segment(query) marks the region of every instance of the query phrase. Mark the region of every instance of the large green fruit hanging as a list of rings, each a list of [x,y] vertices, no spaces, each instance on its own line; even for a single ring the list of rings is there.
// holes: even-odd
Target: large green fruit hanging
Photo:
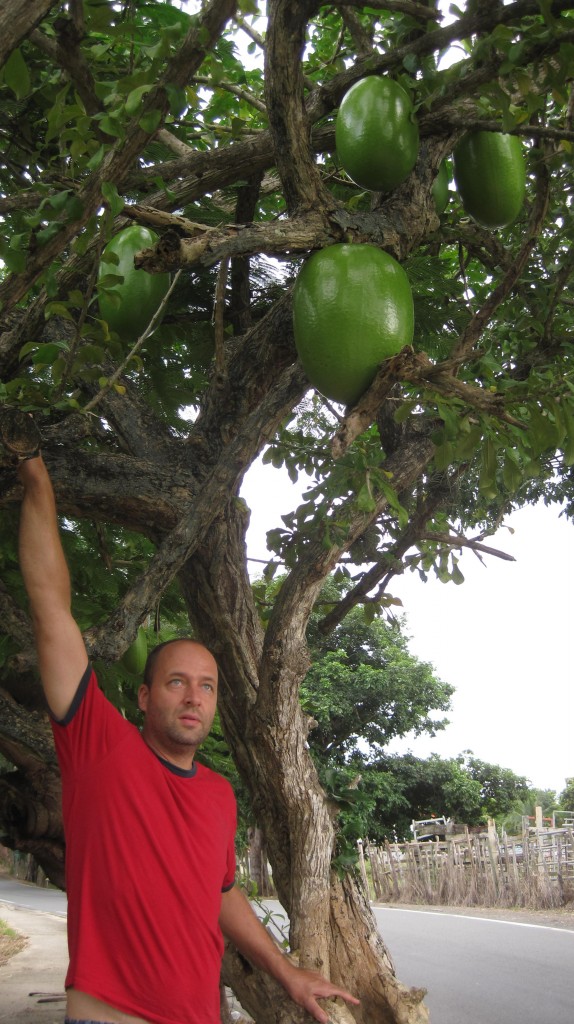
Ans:
[[[126,650],[121,658],[121,662],[123,666],[129,673],[137,676],[141,676],[143,672],[147,658],[148,650],[146,633],[143,627],[139,627],[135,639],[132,643]]]
[[[116,234],[105,247],[99,267],[99,280],[110,274],[123,277],[123,282],[114,284],[109,290],[111,296],[102,289],[99,295],[99,308],[101,317],[106,320],[110,329],[116,332],[122,340],[132,342],[139,338],[150,322],[166,294],[170,283],[169,274],[150,274],[134,267],[134,255],[143,249],[153,246],[159,237],[147,228],[137,225],[132,225]],[[117,257],[117,262],[106,260],[109,255]]]
[[[369,244],[335,244],[314,253],[307,261],[298,275],[293,294],[294,335],[298,354],[310,382],[325,397],[347,405],[354,405],[371,383],[381,362],[398,352],[413,340],[414,318],[412,293],[406,272],[389,254]]]
[[[504,227],[512,223],[520,212],[525,195],[526,169],[521,141],[515,136],[496,132],[476,131],[464,136],[454,151],[454,168],[455,182],[465,211],[480,224],[488,228]]]
[[[391,78],[370,76],[355,83],[344,96],[336,116],[336,150],[342,166],[356,184],[369,190],[389,192],[404,180],[414,167],[418,152],[419,134],[410,98],[406,91]]]

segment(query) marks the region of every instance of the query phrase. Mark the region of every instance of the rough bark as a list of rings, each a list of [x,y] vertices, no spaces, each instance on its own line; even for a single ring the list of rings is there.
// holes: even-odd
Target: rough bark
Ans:
[[[262,898],[274,896],[274,891],[269,874],[264,836],[260,828],[253,826],[248,829],[248,856],[250,880],[256,885],[258,896]]]
[[[10,54],[29,33],[37,26],[56,4],[59,0],[27,0],[26,4],[18,0],[4,0],[0,14],[0,68],[4,65]]]

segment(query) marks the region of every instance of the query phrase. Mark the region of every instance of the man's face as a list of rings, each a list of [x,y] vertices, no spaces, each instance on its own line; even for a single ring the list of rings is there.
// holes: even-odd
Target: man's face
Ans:
[[[170,644],[158,653],[154,668],[152,685],[148,688],[144,683],[140,688],[138,698],[139,707],[146,714],[142,734],[145,740],[157,753],[181,767],[190,768],[195,751],[209,733],[215,713],[217,697],[217,665],[212,655],[201,645],[186,640]]]

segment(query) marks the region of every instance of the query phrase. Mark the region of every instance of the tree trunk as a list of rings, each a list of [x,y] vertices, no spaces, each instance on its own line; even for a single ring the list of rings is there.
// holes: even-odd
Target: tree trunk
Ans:
[[[256,826],[248,828],[248,839],[249,847],[248,856],[250,881],[257,885],[257,896],[262,897],[270,897],[274,895],[274,889],[269,875],[266,850],[262,830]]]
[[[340,880],[331,868],[336,842],[336,812],[322,788],[306,742],[309,723],[299,704],[299,685],[308,665],[306,649],[296,628],[292,627],[286,660],[280,662],[266,649],[245,567],[244,537],[247,523],[242,507],[232,499],[180,576],[191,617],[204,641],[215,652],[221,672],[220,716],[240,774],[253,799],[254,813],[263,830],[279,898],[289,918],[289,944],[301,965],[323,973],[361,998],[361,1008],[328,1007],[332,1022],[354,1021],[358,1024],[422,1024],[429,1019],[421,990],[407,990],[395,977],[393,964],[380,937],[367,899],[358,880],[349,874]],[[226,950],[224,978],[258,1024],[292,1024],[310,1019],[294,1007],[274,982],[246,964],[235,952]]]

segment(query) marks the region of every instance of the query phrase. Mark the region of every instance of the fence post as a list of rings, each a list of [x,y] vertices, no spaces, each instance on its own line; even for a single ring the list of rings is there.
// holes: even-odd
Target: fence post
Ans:
[[[366,870],[364,855],[363,840],[358,838],[357,842],[357,846],[359,857],[360,870],[366,893],[368,898],[370,898],[370,890]]]

